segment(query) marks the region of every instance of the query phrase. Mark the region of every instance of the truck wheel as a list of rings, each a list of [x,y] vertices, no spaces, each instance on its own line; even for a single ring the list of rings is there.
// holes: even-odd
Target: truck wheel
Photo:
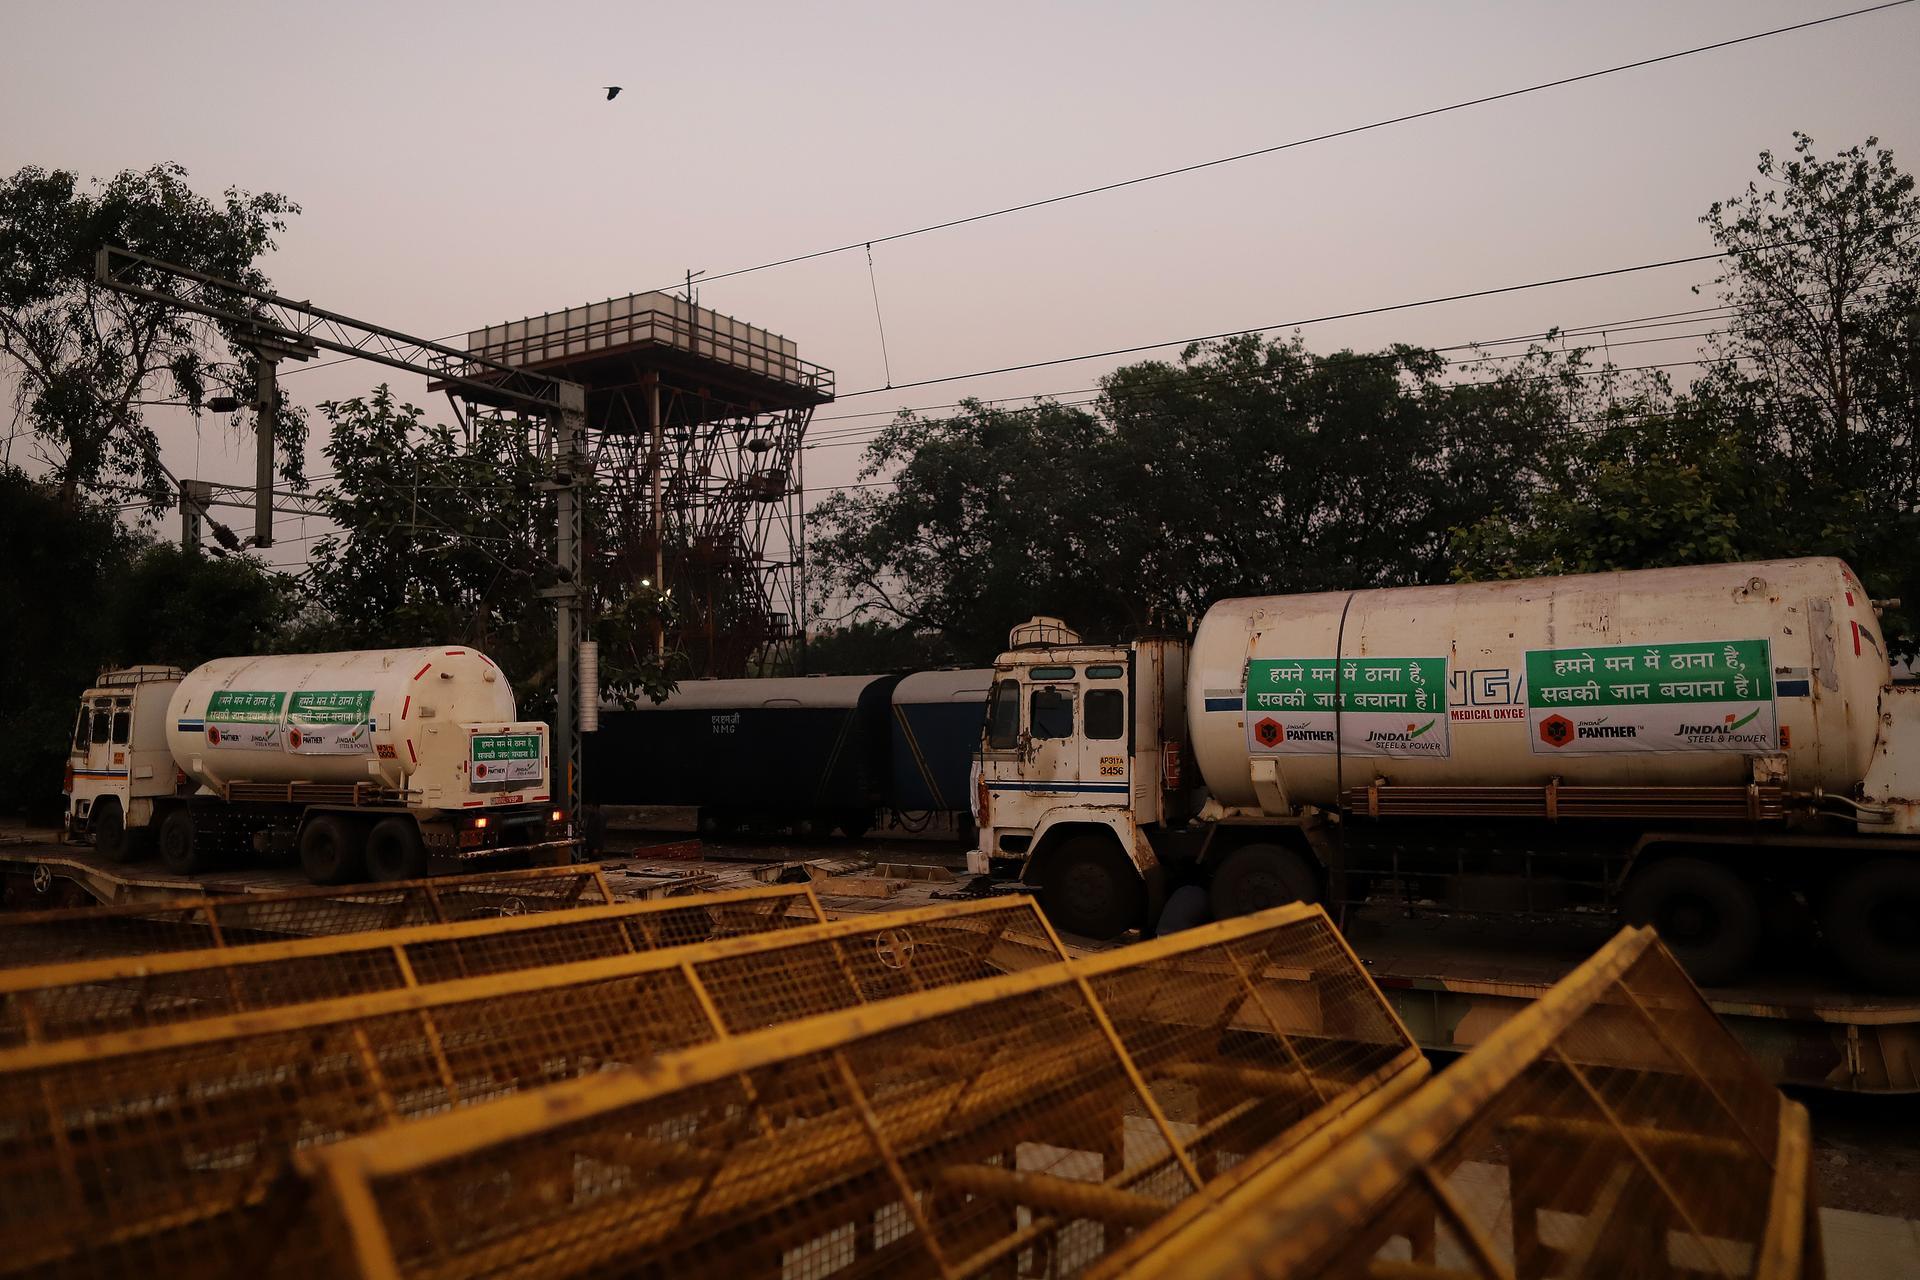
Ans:
[[[327,885],[352,883],[364,877],[364,848],[363,835],[357,824],[337,815],[323,814],[308,819],[299,836],[299,853],[303,869],[312,883]]]
[[[136,852],[135,845],[125,825],[124,813],[118,800],[110,797],[96,802],[91,812],[89,820],[95,848],[102,856],[115,863],[124,863],[132,861]]]
[[[1920,861],[1903,858],[1885,858],[1862,864],[1839,877],[1822,910],[1822,929],[1833,952],[1854,975],[1872,986],[1895,993],[1920,992]]]
[[[422,878],[427,872],[428,858],[416,824],[412,819],[397,817],[384,818],[374,825],[366,837],[365,854],[368,873],[374,881],[387,882]]]
[[[1249,914],[1293,902],[1316,902],[1320,896],[1318,878],[1305,856],[1298,851],[1277,844],[1254,843],[1236,849],[1219,864],[1212,875],[1209,896],[1214,919],[1222,919]]]
[[[1758,896],[1752,885],[1721,864],[1691,857],[1672,857],[1635,872],[1627,885],[1620,904],[1623,916],[1632,924],[1653,926],[1662,941],[1695,981],[1704,986],[1722,985],[1738,978],[1749,968],[1759,947],[1763,923]]]
[[[1140,924],[1145,910],[1145,884],[1138,871],[1111,839],[1093,835],[1070,837],[1046,856],[1040,878],[1040,904],[1051,922],[1060,930],[1100,940],[1109,940]]]
[[[207,870],[212,860],[197,844],[191,811],[183,806],[176,806],[169,810],[160,826],[159,843],[160,860],[167,870],[176,874],[187,875]]]

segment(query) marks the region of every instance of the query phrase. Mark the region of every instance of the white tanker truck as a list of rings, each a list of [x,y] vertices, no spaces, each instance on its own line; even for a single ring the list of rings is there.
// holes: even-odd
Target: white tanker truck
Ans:
[[[980,758],[974,871],[1036,884],[1051,916],[1071,931],[1104,937],[1156,920],[1165,895],[1184,884],[1205,886],[1214,915],[1237,914],[1296,898],[1546,915],[1615,913],[1653,924],[1706,984],[1742,973],[1772,932],[1817,922],[1829,948],[1859,977],[1886,988],[1920,990],[1920,688],[1894,685],[1873,604],[1850,569],[1836,559],[1810,559],[1471,584],[1225,600],[1208,610],[1191,643],[1157,638],[1114,647],[1084,644],[1054,618],[1021,625],[997,663]]]
[[[101,854],[129,862],[156,850],[167,869],[187,875],[215,865],[295,853],[310,880],[323,884],[415,878],[446,864],[496,856],[570,857],[568,817],[552,806],[547,725],[517,720],[514,694],[499,667],[472,647],[444,647],[218,659],[186,673],[172,667],[145,666],[107,672],[83,696],[71,743],[66,820],[69,836],[90,836]]]

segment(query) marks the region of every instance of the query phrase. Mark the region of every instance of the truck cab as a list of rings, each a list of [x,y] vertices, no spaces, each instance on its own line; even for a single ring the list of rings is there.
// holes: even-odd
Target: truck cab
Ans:
[[[1153,832],[1182,818],[1185,645],[1179,640],[1145,639],[1125,645],[1087,645],[1059,619],[1038,617],[1013,629],[1009,650],[996,660],[978,761],[975,807],[981,837],[969,858],[970,872],[1023,880],[1038,889],[1051,919],[1070,932],[1111,938],[1155,912],[1165,883]]]
[[[184,794],[187,784],[174,763],[167,741],[167,704],[185,672],[170,666],[139,666],[105,672],[81,697],[72,735],[66,779],[65,829],[69,838],[90,836],[99,852],[116,861],[130,861],[144,855],[152,841],[155,798]]]

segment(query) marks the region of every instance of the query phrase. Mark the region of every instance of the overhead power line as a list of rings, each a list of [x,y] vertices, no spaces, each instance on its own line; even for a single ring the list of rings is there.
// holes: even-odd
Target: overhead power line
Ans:
[[[1603,339],[1606,349],[1716,338],[1734,331],[1731,327],[1716,327],[1651,337],[1615,339],[1611,335],[1738,318],[1746,309],[1720,305],[1570,327],[1495,339],[1476,340],[1429,348],[1433,353],[1464,352],[1472,353],[1443,359],[1444,366],[1474,366],[1528,358],[1532,351],[1498,354],[1487,354],[1489,348],[1526,343],[1533,345],[1552,339]],[[865,443],[892,424],[869,422],[810,433],[803,449],[816,450]],[[1046,400],[1065,405],[1091,403],[1095,400],[1065,401],[1058,397],[1116,393],[1105,385],[1089,385],[977,401],[984,406],[1023,404]],[[816,417],[813,422],[844,422],[964,408],[965,402],[946,402]],[[1238,376],[1201,377],[1202,382],[1233,381]],[[1675,367],[1699,361],[1682,361],[1656,367]],[[1887,289],[1865,292],[1862,296],[1887,293]],[[1633,370],[1656,366],[1626,366]],[[1785,306],[1760,310],[1783,311]],[[1583,345],[1582,350],[1599,349]]]
[[[863,237],[846,243],[705,276],[708,283],[852,251],[1153,182],[1538,93],[1869,15],[1913,3],[1909,0],[1887,2],[1648,57],[1572,75],[1436,106],[1225,156],[1067,192],[887,234]]]
[[[926,386],[983,378],[1227,339],[1245,334],[1267,333],[1350,319],[1380,315],[1461,301],[1478,299],[1724,259],[1760,248],[1784,248],[1828,238],[1814,237],[1766,245],[1678,257],[1634,265],[1559,276],[1551,278],[1301,318],[1267,325],[1239,327],[1214,333],[1146,343],[917,380],[837,394],[836,401]],[[1915,224],[1896,224],[1890,230]]]

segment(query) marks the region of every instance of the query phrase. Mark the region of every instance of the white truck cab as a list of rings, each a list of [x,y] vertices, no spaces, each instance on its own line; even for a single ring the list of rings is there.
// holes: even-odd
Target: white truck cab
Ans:
[[[187,794],[192,788],[177,767],[167,743],[167,704],[185,673],[177,667],[149,665],[106,671],[82,696],[70,746],[65,824],[69,838],[90,834],[100,852],[116,860],[130,860],[152,842],[154,799]]]
[[[1010,650],[997,660],[981,748],[975,810],[981,838],[969,858],[970,872],[1024,880],[1039,887],[1055,922],[1072,932],[1104,937],[1123,931],[1153,905],[1162,884],[1159,859],[1145,829],[1180,815],[1186,644],[1177,640],[1145,639],[1126,645],[1087,645],[1059,619],[1038,617],[1013,629]]]

